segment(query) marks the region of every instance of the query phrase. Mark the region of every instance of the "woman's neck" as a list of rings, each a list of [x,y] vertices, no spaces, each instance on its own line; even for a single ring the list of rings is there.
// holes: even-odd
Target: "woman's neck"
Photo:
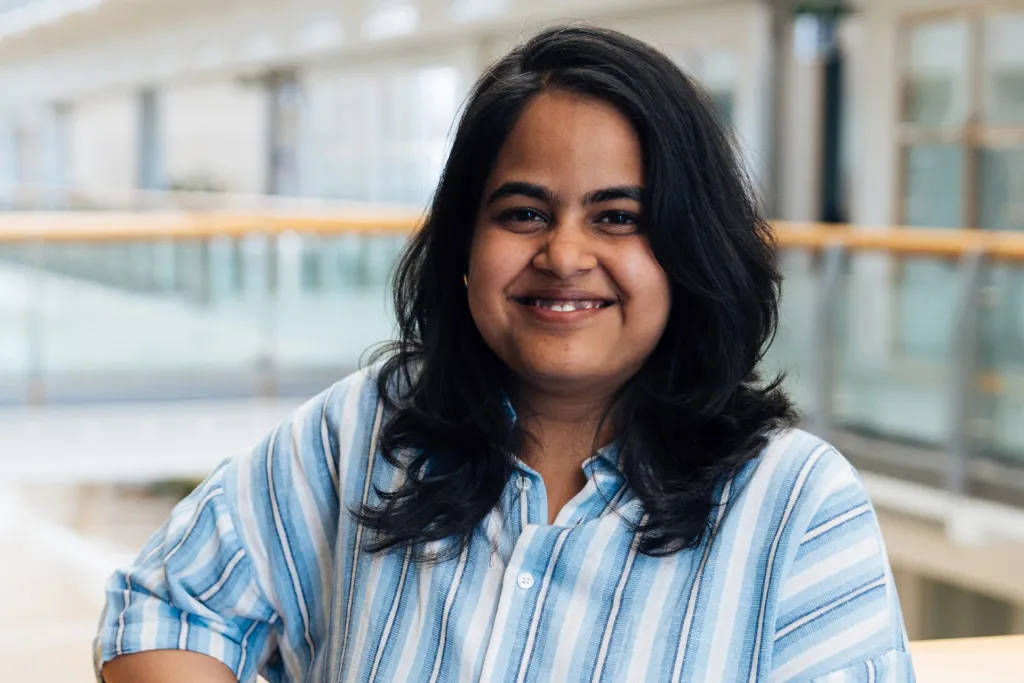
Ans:
[[[520,427],[525,434],[522,457],[527,464],[533,466],[542,462],[551,466],[555,460],[560,464],[578,468],[580,464],[592,455],[595,445],[602,446],[614,439],[613,425],[607,414],[612,394],[598,392],[585,396],[548,392],[529,387],[521,387],[514,401]]]
[[[548,515],[547,524],[554,524],[564,506],[586,486],[587,480],[581,465],[592,455],[595,445],[602,446],[611,441],[614,435],[611,419],[606,419],[611,396],[593,392],[585,397],[534,391],[520,391],[513,402],[517,410],[519,427],[524,431],[521,459],[542,477],[547,495]]]

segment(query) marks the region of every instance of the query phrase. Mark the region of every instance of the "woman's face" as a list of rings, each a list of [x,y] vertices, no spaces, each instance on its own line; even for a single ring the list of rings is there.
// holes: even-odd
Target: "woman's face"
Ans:
[[[473,319],[485,341],[524,383],[554,391],[614,391],[638,371],[663,334],[671,305],[669,281],[653,254],[643,231],[643,208],[640,202],[644,180],[640,143],[629,121],[613,107],[598,100],[556,91],[539,95],[528,104],[503,147],[485,187],[476,221],[468,274],[468,300]]]

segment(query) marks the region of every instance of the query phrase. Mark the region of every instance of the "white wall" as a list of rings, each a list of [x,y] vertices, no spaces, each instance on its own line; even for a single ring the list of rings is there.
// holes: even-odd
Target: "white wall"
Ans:
[[[137,171],[136,144],[138,124],[135,91],[113,91],[102,93],[76,101],[71,116],[71,181],[77,185],[107,188],[135,188]]]
[[[118,5],[103,6],[89,21],[67,20],[47,33],[47,41],[22,38],[0,45],[0,59],[10,55],[0,81],[0,96],[45,104],[58,99],[76,103],[73,142],[74,180],[91,184],[135,185],[135,122],[129,99],[141,84],[162,90],[165,178],[203,174],[220,176],[228,190],[247,191],[264,189],[266,116],[255,92],[235,86],[233,78],[254,76],[270,65],[298,67],[311,107],[302,165],[305,170],[331,172],[330,156],[350,150],[374,158],[423,152],[429,166],[437,166],[436,141],[423,150],[397,150],[385,130],[379,133],[381,144],[368,144],[373,128],[395,113],[386,102],[406,86],[415,89],[425,85],[407,73],[419,67],[448,66],[458,71],[458,101],[482,68],[524,32],[538,28],[543,22],[585,17],[629,31],[679,55],[710,52],[729,55],[736,71],[735,116],[752,171],[762,173],[761,80],[767,47],[763,13],[757,0],[716,0],[711,7],[702,0],[557,0],[496,0],[490,12],[459,14],[444,0],[419,0],[419,24],[410,35],[377,39],[362,32],[370,1],[340,5],[308,0],[297,7],[277,0],[253,0],[242,7],[189,3],[163,8],[160,14],[128,14]],[[445,105],[442,113],[453,119],[456,110]],[[371,102],[349,95],[362,90]],[[410,129],[409,141],[425,136]],[[377,114],[358,113],[376,106]]]
[[[265,91],[257,84],[246,84],[227,77],[170,83],[163,88],[161,98],[165,168],[164,175],[168,183],[206,179],[233,193],[259,193],[264,190],[267,165],[267,108]]]
[[[347,60],[343,63],[326,62],[303,69],[301,76],[306,108],[302,170],[304,193],[337,198],[424,204],[432,193],[446,155],[457,112],[476,74],[476,46],[469,40],[465,45],[414,53],[403,57],[372,61]]]

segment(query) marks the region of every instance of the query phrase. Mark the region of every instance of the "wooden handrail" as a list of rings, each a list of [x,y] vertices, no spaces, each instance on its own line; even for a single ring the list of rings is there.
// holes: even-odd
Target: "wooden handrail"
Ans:
[[[327,236],[345,234],[408,234],[420,225],[422,216],[410,210],[289,211],[273,210],[247,212],[231,211],[178,212],[16,212],[0,213],[0,243],[139,241],[165,239],[199,239],[294,232]],[[953,229],[883,228],[779,221],[774,224],[779,247],[783,249],[823,250],[834,245],[854,252],[885,252],[907,257],[957,258],[975,249],[996,260],[1024,261],[1024,233]]]
[[[972,251],[981,251],[991,259],[1014,261],[1024,260],[1024,233],[957,229],[934,229],[901,227],[877,228],[858,226],[840,226],[812,223],[777,222],[774,226],[780,248],[820,250],[833,246],[840,246],[849,251],[862,252],[887,252],[906,257],[926,257],[954,259]]]
[[[408,234],[420,224],[420,215],[400,211],[290,212],[272,211],[254,212],[219,211],[201,212],[20,212],[0,213],[0,243],[141,241],[167,239],[198,239],[293,232],[333,235],[355,233],[379,233]]]

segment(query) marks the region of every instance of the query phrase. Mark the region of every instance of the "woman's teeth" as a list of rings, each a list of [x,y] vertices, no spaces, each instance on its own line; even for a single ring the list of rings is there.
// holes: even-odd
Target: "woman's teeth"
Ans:
[[[597,309],[606,307],[609,303],[599,300],[559,300],[528,298],[523,301],[527,305],[552,310],[558,312],[573,312],[579,310]]]

